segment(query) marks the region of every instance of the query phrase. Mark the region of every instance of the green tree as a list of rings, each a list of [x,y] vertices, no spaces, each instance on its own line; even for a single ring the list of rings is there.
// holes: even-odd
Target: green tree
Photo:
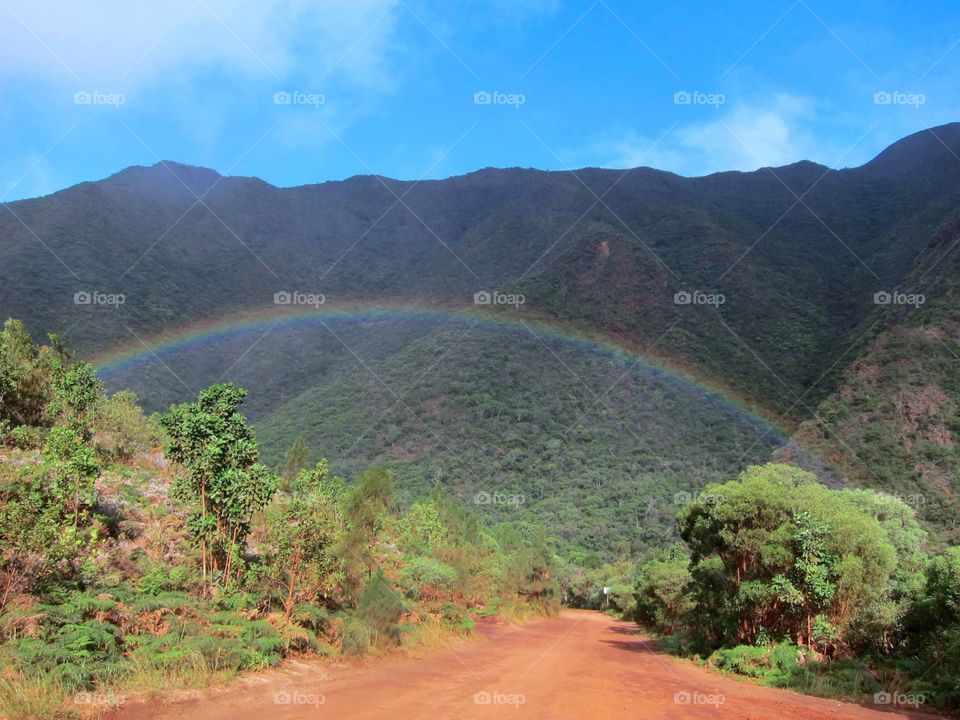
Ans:
[[[92,417],[98,402],[103,397],[103,387],[92,365],[80,362],[71,366],[63,372],[55,374],[53,384],[53,400],[48,408],[53,420],[71,427],[85,443],[92,438]]]
[[[35,344],[20,320],[8,319],[0,332],[0,423],[15,426],[40,426],[45,424],[47,417],[47,407],[52,397],[51,377],[67,363],[67,354],[56,336],[50,336],[50,346],[40,346]]]
[[[173,407],[160,421],[170,438],[165,450],[168,457],[182,466],[185,472],[178,476],[174,489],[175,495],[197,507],[187,526],[201,547],[202,581],[205,592],[208,585],[208,570],[221,573],[224,586],[231,581],[236,564],[241,559],[253,514],[268,503],[276,489],[276,477],[258,462],[258,452],[254,432],[238,409],[247,392],[228,383],[212,386],[200,392],[197,401]]]
[[[36,583],[55,567],[62,554],[61,538],[64,515],[63,505],[51,493],[50,484],[42,473],[31,467],[19,468],[3,464],[0,468],[0,579],[3,588],[0,597],[0,611],[4,608],[11,597],[32,590]]]
[[[688,614],[694,607],[693,597],[690,593],[691,574],[688,567],[689,561],[685,556],[676,554],[648,562],[640,567],[640,576],[635,586],[636,608],[636,618],[638,622],[657,631],[671,633],[677,630],[688,618]]]
[[[345,562],[345,584],[351,597],[356,598],[365,580],[373,576],[376,564],[374,552],[379,524],[384,516],[391,508],[393,488],[390,472],[383,468],[372,468],[362,473],[344,497],[343,504],[346,529],[339,545],[340,553]]]
[[[287,451],[284,461],[278,468],[277,473],[281,482],[281,490],[288,491],[293,480],[306,466],[310,455],[310,451],[302,436],[297,438]]]
[[[340,574],[340,560],[333,551],[339,522],[339,513],[336,505],[339,493],[336,484],[331,482],[326,461],[321,459],[312,471],[301,471],[294,479],[291,486],[292,497],[288,502],[272,509],[268,514],[268,542],[274,549],[273,566],[283,586],[285,617],[289,620],[294,609],[299,602],[331,593]]]
[[[52,487],[54,492],[71,514],[73,531],[77,530],[81,517],[87,514],[95,499],[95,481],[99,474],[100,469],[96,461],[93,449],[85,445],[75,430],[64,426],[55,426],[49,433],[42,452],[44,465],[52,477]]]
[[[832,627],[849,640],[866,618],[884,615],[882,609],[890,600],[890,586],[897,560],[896,549],[877,519],[839,492],[821,485],[812,474],[791,466],[771,463],[746,469],[735,481],[707,486],[697,501],[685,506],[678,516],[681,535],[690,548],[692,583],[700,615],[705,619],[706,629],[715,641],[753,644],[762,632],[810,644],[814,623],[822,630]]]
[[[97,405],[93,422],[94,440],[99,453],[111,458],[127,459],[138,453],[145,453],[160,443],[161,431],[154,421],[145,417],[135,393],[129,390],[121,390]]]
[[[820,613],[827,609],[836,591],[836,586],[833,580],[837,558],[827,550],[831,528],[824,523],[815,521],[807,510],[796,513],[791,544],[794,560],[793,568],[787,572],[776,575],[771,581],[778,600],[802,616],[796,643],[803,646],[814,646],[814,626],[819,617],[819,627],[823,628],[828,621],[820,617]]]

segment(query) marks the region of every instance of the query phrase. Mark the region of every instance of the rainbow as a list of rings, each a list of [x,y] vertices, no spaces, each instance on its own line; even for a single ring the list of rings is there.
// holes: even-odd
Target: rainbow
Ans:
[[[340,307],[321,306],[303,309],[280,305],[181,326],[138,343],[121,346],[93,357],[92,361],[101,376],[106,378],[133,370],[158,359],[192,350],[213,347],[227,340],[248,336],[259,338],[268,332],[287,331],[305,327],[380,321],[456,324],[501,332],[532,334],[641,368],[650,376],[699,397],[714,406],[725,410],[746,423],[758,428],[778,442],[785,442],[793,433],[793,427],[675,360],[662,355],[643,352],[627,341],[615,341],[591,331],[557,323],[525,312],[504,310],[495,312],[444,306],[392,305],[355,305]]]

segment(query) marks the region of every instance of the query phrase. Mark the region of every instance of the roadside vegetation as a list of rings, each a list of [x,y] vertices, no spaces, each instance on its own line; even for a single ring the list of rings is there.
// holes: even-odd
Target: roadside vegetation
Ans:
[[[561,603],[618,613],[654,631],[665,649],[719,670],[818,695],[887,698],[950,709],[960,708],[960,549],[932,542],[907,503],[871,489],[831,489],[799,467],[774,463],[749,467],[732,480],[709,483],[693,496],[683,492],[674,530],[641,556],[616,532],[606,547],[573,545],[561,530],[527,521],[493,523],[445,496],[439,487],[397,491],[390,469],[375,464],[344,479],[297,437],[275,468],[262,463],[255,433],[241,411],[247,391],[229,384],[213,385],[168,412],[146,417],[132,392],[106,394],[91,365],[75,361],[55,336],[44,346],[33,341],[18,321],[7,321],[0,336],[0,713],[13,718],[57,718],[95,714],[131,696],[204,686],[293,657],[363,656],[401,647],[413,652],[441,647],[456,635],[468,635],[482,618],[497,615],[510,620],[555,612]]]
[[[875,702],[936,706],[949,709],[960,708],[960,547],[931,548],[912,508],[896,497],[868,490],[827,488],[812,475],[793,466],[773,463],[749,468],[729,482],[710,484],[678,513],[677,523],[682,542],[642,564],[609,565],[599,571],[614,579],[611,598],[614,608],[657,633],[664,648],[718,669],[758,679],[767,684],[828,696],[874,696]]]
[[[489,526],[436,491],[399,509],[389,471],[374,466],[347,482],[331,473],[325,459],[307,466],[305,453],[295,445],[280,468],[262,465],[254,432],[240,411],[246,392],[229,384],[215,385],[164,414],[146,417],[129,391],[107,396],[91,365],[74,361],[55,336],[47,345],[35,344],[18,321],[7,321],[0,336],[0,717],[53,718],[96,713],[132,694],[205,686],[243,671],[271,667],[287,657],[358,656],[399,647],[435,646],[454,634],[469,634],[480,617],[499,615],[512,619],[556,611],[560,601],[553,556],[536,526],[504,524]]]

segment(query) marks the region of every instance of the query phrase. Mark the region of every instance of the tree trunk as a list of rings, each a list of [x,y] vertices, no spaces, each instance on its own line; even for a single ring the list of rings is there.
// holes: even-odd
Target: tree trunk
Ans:
[[[292,613],[293,605],[293,601],[300,561],[300,556],[298,552],[293,558],[291,567],[287,598],[285,604],[285,620],[289,621]]]
[[[207,545],[205,531],[206,505],[206,483],[201,484],[201,510],[202,524],[204,527],[203,535],[201,537],[202,569],[202,595],[207,596]]]

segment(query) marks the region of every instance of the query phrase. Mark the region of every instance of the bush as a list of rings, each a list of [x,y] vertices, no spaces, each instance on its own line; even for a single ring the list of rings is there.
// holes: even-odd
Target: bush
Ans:
[[[373,630],[362,620],[356,617],[347,618],[344,628],[342,642],[344,651],[349,654],[360,656],[367,654],[372,648],[374,644]]]
[[[428,557],[412,557],[401,571],[401,577],[407,582],[414,586],[429,586],[449,590],[454,588],[458,581],[458,574],[455,568]]]
[[[398,641],[401,629],[396,623],[407,609],[402,596],[391,587],[382,570],[378,570],[368,581],[362,591],[355,616],[348,619],[345,626],[343,644],[346,651],[355,654],[363,654],[378,646]]]
[[[12,429],[8,435],[8,442],[16,448],[22,450],[39,449],[44,444],[46,433],[45,428],[22,425]]]
[[[782,684],[789,680],[797,669],[806,664],[808,656],[799,648],[793,644],[784,642],[776,645],[752,646],[744,645],[716,650],[707,660],[707,665],[739,674]]]

